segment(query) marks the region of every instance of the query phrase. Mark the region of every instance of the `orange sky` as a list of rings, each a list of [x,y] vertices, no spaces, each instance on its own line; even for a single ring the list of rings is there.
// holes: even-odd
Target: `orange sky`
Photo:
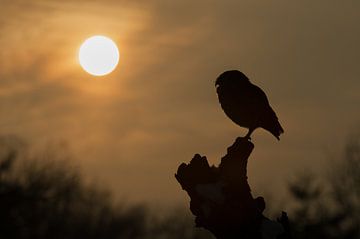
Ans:
[[[360,39],[360,2],[328,0],[312,1],[252,1],[219,1],[215,0],[181,1],[150,0],[145,1],[49,1],[1,0],[0,19],[0,135],[19,135],[34,144],[40,145],[50,142],[66,141],[86,176],[112,189],[118,197],[129,200],[163,203],[183,202],[188,199],[173,177],[179,163],[189,161],[195,153],[206,154],[212,163],[216,163],[236,137],[247,133],[227,118],[220,108],[215,91],[214,81],[221,72],[231,69],[240,69],[256,84],[264,89],[285,130],[279,143],[264,130],[257,130],[252,138],[256,146],[250,160],[249,169],[250,182],[259,193],[278,192],[294,173],[309,168],[320,170],[325,164],[326,155],[340,150],[345,138],[360,124],[360,83],[359,79]],[[77,61],[77,52],[80,45],[87,37],[99,34],[107,35],[117,43],[120,51],[120,64],[112,74],[99,78],[91,76],[82,70]]]

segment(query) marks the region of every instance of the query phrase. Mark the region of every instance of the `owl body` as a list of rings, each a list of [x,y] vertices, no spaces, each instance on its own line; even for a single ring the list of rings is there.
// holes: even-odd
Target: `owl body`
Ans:
[[[240,126],[249,129],[248,137],[250,137],[251,133],[257,128],[261,127],[273,134],[278,139],[283,130],[275,113],[269,103],[265,93],[258,87],[252,84],[244,74],[238,71],[228,71],[221,74],[216,81],[216,88],[220,104],[226,115],[234,122]]]

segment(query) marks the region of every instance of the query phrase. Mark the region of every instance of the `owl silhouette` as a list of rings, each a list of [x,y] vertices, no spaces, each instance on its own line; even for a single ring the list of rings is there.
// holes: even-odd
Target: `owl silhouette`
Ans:
[[[215,86],[220,104],[226,115],[235,123],[242,127],[248,128],[248,134],[244,137],[250,139],[251,135],[254,130],[260,127],[268,131],[280,141],[279,137],[284,131],[278,120],[278,118],[274,111],[271,107],[265,93],[257,86],[251,83],[247,76],[238,70],[231,70],[223,73],[216,79]]]

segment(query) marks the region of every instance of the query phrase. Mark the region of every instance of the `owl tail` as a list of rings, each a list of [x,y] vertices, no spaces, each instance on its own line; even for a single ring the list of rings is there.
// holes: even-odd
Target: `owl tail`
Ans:
[[[263,127],[267,130],[279,140],[280,140],[279,136],[283,133],[284,133],[284,131],[278,120],[274,120],[271,124],[267,125],[267,127]]]

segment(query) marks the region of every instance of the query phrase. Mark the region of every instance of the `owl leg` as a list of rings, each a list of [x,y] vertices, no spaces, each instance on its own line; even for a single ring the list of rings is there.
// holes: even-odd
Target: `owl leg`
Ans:
[[[245,139],[247,139],[251,140],[251,137],[250,137],[252,133],[255,129],[253,128],[249,128],[249,130],[245,137]]]

